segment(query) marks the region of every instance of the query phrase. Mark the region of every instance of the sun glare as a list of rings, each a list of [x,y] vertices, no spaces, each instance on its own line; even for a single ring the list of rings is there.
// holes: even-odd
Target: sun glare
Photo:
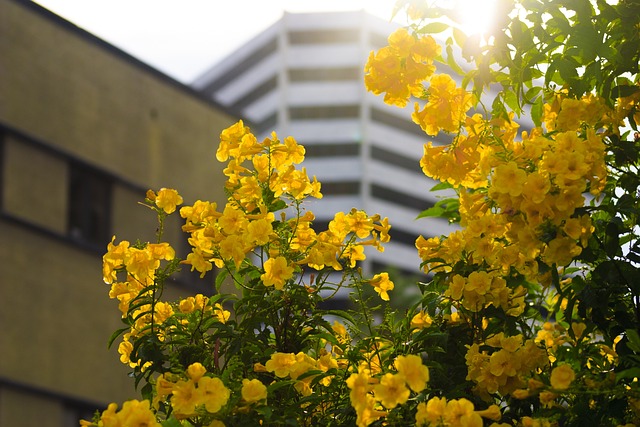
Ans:
[[[493,23],[493,18],[495,11],[495,0],[455,0],[456,7],[462,19],[462,30],[468,35],[486,35]]]

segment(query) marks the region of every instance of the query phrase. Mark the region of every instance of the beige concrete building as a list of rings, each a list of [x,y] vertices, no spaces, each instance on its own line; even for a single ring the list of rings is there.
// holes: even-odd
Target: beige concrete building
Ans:
[[[180,190],[188,204],[199,198],[223,200],[221,170],[214,157],[219,132],[237,120],[216,103],[31,2],[23,0],[0,0],[0,427],[77,426],[79,417],[90,417],[94,410],[135,395],[132,380],[127,377],[128,369],[119,363],[116,348],[106,349],[109,335],[121,325],[116,302],[108,299],[108,286],[101,282],[101,257],[112,234],[119,240],[152,239],[156,225],[153,212],[137,204],[148,188],[172,187]],[[170,286],[173,294],[188,294],[194,291],[187,274]],[[182,240],[177,219],[167,227],[171,239],[179,247]]]

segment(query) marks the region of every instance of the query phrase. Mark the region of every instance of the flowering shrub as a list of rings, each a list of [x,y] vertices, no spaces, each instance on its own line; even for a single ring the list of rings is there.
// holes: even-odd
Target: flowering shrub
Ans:
[[[281,141],[275,133],[260,142],[241,121],[222,132],[216,158],[225,164],[227,204],[198,201],[187,207],[173,188],[147,192],[145,205],[155,211],[160,223],[156,243],[110,242],[104,257],[103,280],[111,286],[110,297],[117,299],[125,328],[115,333],[121,361],[131,367],[143,399],[112,405],[84,426],[389,425],[446,426],[493,426],[640,425],[640,290],[640,244],[638,238],[639,138],[629,139],[639,117],[638,38],[625,27],[636,5],[581,1],[559,14],[550,1],[524,2],[529,9],[502,10],[508,27],[477,47],[455,28],[453,33],[465,57],[475,65],[465,72],[462,87],[448,74],[435,74],[434,61],[446,61],[456,71],[452,37],[446,43],[447,58],[429,32],[448,11],[413,0],[399,1],[414,23],[391,34],[388,46],[371,54],[365,68],[365,86],[390,104],[402,107],[418,97],[411,119],[432,137],[443,131],[453,135],[450,145],[426,142],[420,166],[426,175],[442,182],[434,188],[454,190],[457,197],[442,200],[420,216],[443,216],[460,227],[447,236],[416,239],[416,245],[427,280],[417,284],[421,297],[399,317],[386,308],[395,288],[387,271],[365,278],[357,264],[366,259],[365,248],[381,251],[391,237],[388,219],[356,210],[337,213],[325,231],[316,228],[305,200],[322,197],[320,184],[300,167],[306,151],[290,136]],[[216,293],[163,301],[165,280],[184,266],[204,275],[216,266]],[[635,56],[634,63],[604,47],[591,57],[583,40],[572,33],[566,46],[557,41],[562,29],[587,29]],[[162,236],[164,220],[180,212],[192,251],[182,261]],[[329,310],[321,308],[342,289],[352,293],[353,310]],[[502,87],[486,112],[484,89],[497,81]],[[535,126],[520,133],[517,116],[529,111]],[[585,68],[579,80],[563,65],[567,61]],[[538,25],[530,36],[525,21]],[[372,312],[381,303],[382,321]],[[538,77],[545,77],[545,86],[534,85]]]

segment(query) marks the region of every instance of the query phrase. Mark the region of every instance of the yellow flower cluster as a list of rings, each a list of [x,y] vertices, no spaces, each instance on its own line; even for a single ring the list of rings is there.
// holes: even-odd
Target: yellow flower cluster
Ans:
[[[525,292],[523,287],[508,288],[500,277],[518,273],[530,283],[544,282],[538,273],[538,260],[552,266],[564,267],[571,262],[587,244],[593,230],[590,217],[586,215],[578,216],[574,212],[586,202],[583,192],[600,193],[606,178],[604,137],[592,128],[571,129],[545,136],[538,127],[529,134],[523,132],[521,141],[515,141],[517,125],[502,119],[486,122],[477,114],[466,121],[466,135],[459,135],[449,147],[426,144],[421,164],[425,175],[448,182],[459,190],[461,229],[444,238],[417,238],[416,245],[427,272],[448,271],[461,260],[474,265],[474,277],[465,277],[457,274],[450,277],[447,295],[470,311],[477,311],[491,305],[503,308],[508,314],[516,316],[522,312]],[[580,110],[572,103],[562,102],[558,117],[562,118],[571,113],[563,109]],[[594,99],[586,98],[577,102],[586,112]],[[586,122],[587,116],[575,122],[583,126],[596,124]]]
[[[501,411],[497,405],[492,405],[485,410],[480,411],[476,411],[473,403],[465,398],[448,400],[445,398],[433,397],[429,401],[418,404],[416,415],[416,426],[427,426],[472,427],[482,427],[484,424],[482,418],[485,418],[496,421],[501,418]]]
[[[150,402],[147,400],[140,401],[136,400],[131,400],[123,403],[121,410],[117,411],[117,404],[113,403],[109,404],[107,409],[103,411],[97,424],[89,421],[83,420],[80,421],[80,426],[85,427],[110,427],[133,426],[160,427],[162,425],[158,422],[154,413],[150,407]]]
[[[326,372],[331,369],[338,369],[338,362],[333,356],[333,354],[326,351],[321,351],[320,356],[316,359],[302,352],[296,354],[275,352],[271,356],[264,366],[258,366],[257,369],[272,372],[277,378],[284,378],[288,377],[295,381],[294,387],[302,396],[308,396],[312,394],[313,390],[310,385],[318,375],[306,375],[302,378],[298,378],[311,371],[315,371]],[[323,376],[318,383],[324,386],[328,386],[331,382],[331,376]]]
[[[382,48],[377,53],[371,52],[365,67],[365,85],[368,90],[377,95],[385,93],[384,101],[389,104],[405,107],[410,96],[422,97],[424,90],[423,82],[428,81],[435,71],[434,59],[440,55],[441,48],[431,36],[423,37],[415,37],[402,27],[390,35],[388,39],[389,45]]]
[[[373,377],[371,369],[364,364],[360,366],[357,373],[351,374],[346,383],[350,390],[350,401],[357,414],[357,423],[358,427],[366,426],[378,419],[387,415],[387,411],[407,402],[412,391],[418,393],[424,390],[429,380],[429,369],[424,366],[420,357],[416,355],[401,356],[396,357],[394,364],[397,373],[386,372],[381,378]]]
[[[463,307],[472,312],[477,312],[490,305],[503,308],[507,314],[517,315],[523,311],[524,301],[524,290],[521,286],[514,290],[508,289],[505,279],[500,276],[498,272],[474,271],[469,274],[467,278],[457,274],[453,275],[449,288],[445,291],[445,295],[455,301],[461,301]]]
[[[173,374],[164,374],[156,380],[155,388],[156,394],[154,406],[156,406],[161,402],[170,402],[174,415],[178,419],[186,419],[197,415],[214,414],[220,411],[228,402],[231,392],[218,377],[206,376],[206,369],[200,362],[189,365],[185,373],[186,378],[177,377]]]
[[[527,379],[533,371],[544,366],[548,361],[546,352],[538,347],[533,340],[527,340],[523,342],[523,336],[519,335],[507,337],[501,332],[486,340],[485,345],[490,351],[482,349],[477,343],[469,346],[466,356],[468,371],[467,379],[476,382],[474,391],[483,397],[489,399],[489,395],[497,393],[504,395],[510,394],[516,390],[525,387]]]
[[[418,103],[413,104],[415,110],[412,116],[413,121],[421,127],[426,134],[433,136],[437,135],[441,131],[457,133],[465,120],[467,111],[473,106],[473,96],[462,88],[456,86],[456,82],[447,74],[440,74],[432,77],[430,81],[428,92],[428,101],[421,110]]]
[[[160,267],[161,260],[169,261],[175,259],[175,250],[167,243],[159,243],[155,244],[149,243],[142,245],[142,247],[133,246],[127,241],[123,241],[114,246],[115,235],[107,247],[107,252],[103,257],[103,279],[105,283],[112,284],[116,281],[118,272],[125,271],[128,277],[127,286],[131,286],[135,288],[148,286],[154,282],[156,270]],[[118,300],[126,305],[127,297],[123,296]]]
[[[338,212],[325,231],[317,232],[311,227],[315,216],[309,211],[302,213],[300,204],[305,197],[322,197],[317,179],[310,180],[304,169],[298,170],[294,166],[304,160],[304,149],[291,136],[280,142],[275,133],[260,143],[241,120],[222,132],[217,158],[229,163],[224,172],[227,177],[225,186],[229,192],[228,202],[220,213],[215,203],[200,201],[180,209],[180,214],[185,220],[184,231],[190,233],[189,241],[192,249],[185,262],[203,275],[215,266],[221,268],[231,265],[238,269],[251,253],[262,251],[267,255],[262,265],[261,280],[264,286],[281,290],[303,265],[318,270],[328,267],[341,271],[344,265],[354,268],[357,262],[365,259],[365,246],[372,246],[382,252],[382,243],[389,241],[389,223],[378,215],[370,216],[363,211],[354,209],[348,213]],[[286,219],[287,207],[297,214],[291,219]],[[281,218],[276,222],[275,211],[281,211]]]

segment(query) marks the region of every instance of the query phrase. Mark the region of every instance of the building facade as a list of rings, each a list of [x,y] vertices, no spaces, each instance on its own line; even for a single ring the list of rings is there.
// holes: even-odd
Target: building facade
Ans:
[[[306,148],[305,166],[310,175],[315,175],[322,184],[323,199],[310,205],[322,230],[336,212],[356,208],[389,217],[391,227],[391,240],[384,253],[368,252],[368,260],[363,267],[370,272],[392,267],[410,274],[418,274],[420,262],[414,244],[418,235],[432,236],[445,233],[447,223],[438,219],[416,219],[419,213],[433,205],[438,199],[430,190],[435,183],[422,174],[419,163],[427,137],[410,119],[412,104],[404,110],[384,104],[381,98],[366,92],[363,81],[364,65],[370,52],[387,44],[387,38],[396,26],[363,11],[327,13],[285,14],[280,20],[195,80],[192,86],[206,96],[248,119],[253,131],[261,138],[275,130],[281,138],[291,135]]]
[[[28,0],[0,0],[0,302],[0,427],[77,426],[79,417],[90,417],[96,409],[104,409],[109,402],[121,402],[135,396],[128,368],[119,362],[116,347],[106,348],[111,333],[122,326],[116,302],[108,299],[109,286],[102,282],[101,258],[112,235],[119,240],[153,239],[157,224],[153,211],[138,205],[148,188],[177,187],[188,204],[200,199],[223,201],[223,175],[214,158],[219,132],[238,119],[221,106]],[[168,297],[191,295],[196,288],[186,273],[169,286]],[[168,240],[187,253],[178,218],[166,225]]]

